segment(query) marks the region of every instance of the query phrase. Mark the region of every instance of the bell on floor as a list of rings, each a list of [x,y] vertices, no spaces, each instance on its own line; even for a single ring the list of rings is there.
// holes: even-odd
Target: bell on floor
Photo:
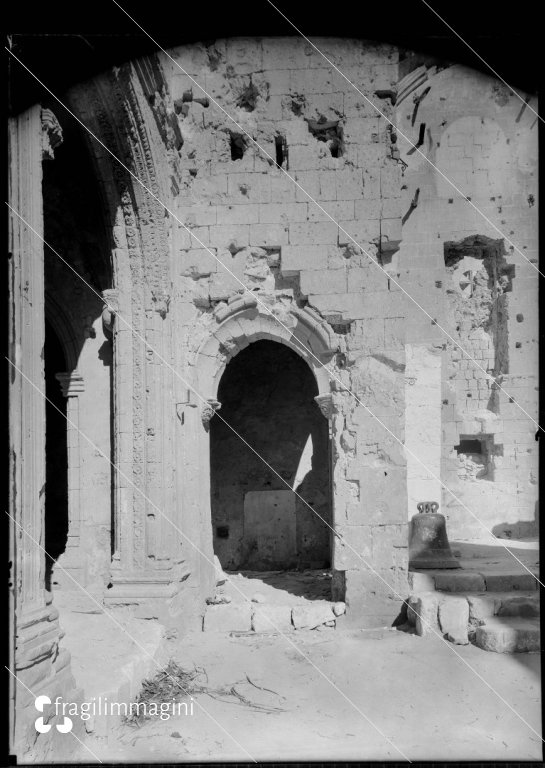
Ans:
[[[439,507],[438,502],[421,502],[417,504],[418,513],[412,517],[410,527],[409,558],[409,567],[414,570],[423,569],[453,569],[461,567],[451,551],[446,529],[445,517],[437,511]]]

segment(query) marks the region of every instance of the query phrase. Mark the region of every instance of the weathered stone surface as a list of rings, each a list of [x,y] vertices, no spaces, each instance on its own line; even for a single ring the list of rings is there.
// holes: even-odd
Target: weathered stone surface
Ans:
[[[488,574],[488,572],[485,577],[487,591],[501,592],[514,591],[527,591],[536,590],[538,583],[533,575],[526,573],[507,574],[503,573]]]
[[[212,597],[206,598],[206,605],[218,605],[231,603],[232,599],[231,596],[223,594],[216,594]]]
[[[467,599],[469,607],[469,618],[471,622],[477,625],[482,623],[495,615],[496,607],[496,601],[494,597],[483,595],[468,595]]]
[[[466,597],[457,597],[448,595],[443,597],[439,605],[439,621],[441,630],[448,640],[454,643],[463,645],[468,644],[469,605]]]
[[[211,605],[207,607],[204,617],[203,624],[203,631],[219,632],[240,631],[250,631],[251,627],[251,608],[250,604],[231,604],[227,605]]]
[[[227,578],[222,568],[221,564],[217,555],[214,555],[214,564],[215,572],[216,586],[221,586],[226,583]]]
[[[533,596],[516,596],[503,598],[496,612],[497,616],[505,616],[527,618],[538,617],[540,614],[540,606],[539,595]]]
[[[431,573],[409,571],[408,578],[408,582],[411,592],[417,593],[425,591],[433,591],[435,588],[435,575]]]
[[[104,291],[107,309],[62,262],[42,257],[28,231],[12,219],[13,246],[10,348],[21,351],[21,369],[39,387],[51,362],[42,319],[47,315],[71,359],[61,377],[69,421],[67,444],[68,537],[65,555],[58,561],[83,585],[132,606],[150,595],[151,617],[173,608],[189,622],[200,618],[206,598],[225,577],[188,552],[181,564],[180,539],[156,511],[182,509],[183,536],[217,553],[226,570],[247,563],[313,568],[332,561],[337,571],[334,599],[348,604],[339,623],[354,627],[390,625],[407,595],[407,514],[420,499],[440,500],[451,540],[483,534],[482,525],[505,537],[536,532],[537,444],[526,413],[537,413],[537,288],[533,266],[537,258],[537,143],[529,114],[486,76],[461,67],[423,67],[403,78],[397,48],[344,40],[323,41],[332,57],[353,73],[364,92],[397,92],[397,101],[379,99],[393,123],[427,131],[442,176],[400,145],[370,105],[298,39],[218,41],[212,46],[182,46],[172,53],[273,154],[272,165],[182,74],[160,57],[149,69],[127,65],[72,90],[75,111],[174,209],[174,217],[106,163],[101,148],[89,145],[92,163],[70,140],[52,161],[58,132],[48,110],[14,119],[11,184],[16,210],[35,214],[37,230],[48,232],[51,246],[73,259],[78,271],[115,288]],[[263,378],[279,395],[233,408],[250,445],[225,451],[234,460],[221,481],[223,461],[207,463],[222,440],[217,417],[201,420],[201,410],[161,362],[154,349],[197,388],[195,397],[213,402],[246,348],[250,361],[239,380],[254,392],[261,367],[256,341],[290,348],[311,381],[305,392],[299,375],[279,386],[288,366],[275,363]],[[11,513],[42,541],[44,513],[56,491],[45,474],[44,405],[13,376],[9,420],[18,425],[10,446],[14,464]],[[27,603],[38,610],[43,600],[43,558],[17,540],[15,601],[19,624]],[[282,501],[276,519],[260,513],[275,506],[263,499],[254,507],[253,536],[245,537],[244,494],[295,494],[270,482],[269,469],[246,458],[253,447],[308,501]],[[211,606],[204,624],[247,631],[249,618],[242,607]],[[441,593],[478,593],[486,588],[481,576],[467,573],[437,576]],[[488,591],[537,589],[529,574],[514,578],[498,573],[486,579]],[[422,634],[424,614],[437,623],[436,597],[415,598],[408,613]],[[421,596],[435,589],[433,574],[412,576],[410,590]],[[469,602],[469,622],[488,621],[491,602]],[[334,389],[334,401],[322,424],[314,397]],[[525,614],[536,609],[531,603],[502,601],[498,610]],[[312,512],[327,515],[335,508],[336,538]],[[42,149],[57,168],[41,179]],[[502,223],[502,238],[476,213]],[[524,243],[526,261],[513,254],[513,243]],[[112,478],[107,457],[124,469]],[[112,532],[118,561],[110,569]],[[443,494],[441,480],[458,499]],[[112,222],[100,212],[115,211]]]
[[[280,632],[288,632],[294,629],[291,618],[292,614],[292,608],[288,605],[264,605],[259,607],[255,607],[252,613],[252,630],[256,632],[269,632],[273,633]]]
[[[477,628],[475,641],[476,645],[484,650],[500,653],[509,653],[535,651],[540,651],[540,633],[539,622],[535,620],[507,617],[500,619],[491,619],[481,626]]]
[[[438,616],[438,612],[440,595],[435,592],[424,592],[417,595],[411,595],[408,600],[408,609],[407,611],[409,623],[415,626],[417,635],[422,636],[431,636],[440,631]]]
[[[435,585],[437,590],[451,592],[483,592],[485,589],[485,582],[483,577],[480,573],[466,572],[447,572],[435,575]]]
[[[345,613],[346,611],[346,606],[344,602],[336,602],[332,607],[333,612],[335,616],[339,616]]]
[[[292,621],[295,629],[313,629],[320,625],[332,620],[333,614],[330,604],[314,603],[306,605],[296,606],[292,609]]]

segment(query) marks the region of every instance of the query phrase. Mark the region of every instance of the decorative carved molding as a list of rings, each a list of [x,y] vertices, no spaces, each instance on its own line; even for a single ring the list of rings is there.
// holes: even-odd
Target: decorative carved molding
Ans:
[[[76,397],[85,391],[84,381],[82,376],[76,371],[72,371],[70,372],[62,372],[55,374],[55,378],[59,381],[63,396],[68,398],[71,397]]]
[[[54,150],[63,142],[63,134],[62,129],[54,113],[49,109],[42,108],[41,112],[42,130],[42,159],[54,159]]]
[[[213,398],[208,398],[207,403],[203,408],[201,415],[202,422],[204,426],[208,431],[210,419],[214,416],[215,412],[221,408],[221,403]]]
[[[334,412],[333,395],[330,393],[316,396],[314,399],[320,409],[321,413],[327,418],[331,418]]]

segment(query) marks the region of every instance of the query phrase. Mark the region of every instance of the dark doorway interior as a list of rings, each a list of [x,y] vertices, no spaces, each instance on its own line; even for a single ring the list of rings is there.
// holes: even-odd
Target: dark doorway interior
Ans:
[[[46,320],[45,327],[45,355],[46,425],[46,474],[45,497],[45,540],[46,560],[45,583],[46,589],[51,590],[51,579],[54,562],[64,551],[67,543],[68,525],[67,444],[66,402],[55,374],[67,370],[66,359],[60,342],[51,325]]]
[[[218,416],[210,422],[211,456],[211,498],[214,548],[225,570],[241,569],[258,571],[329,568],[330,564],[330,528],[294,493],[293,488],[328,523],[331,519],[329,468],[328,425],[313,398],[319,393],[313,374],[301,357],[284,345],[270,341],[258,341],[246,348],[230,361],[221,380],[218,395],[221,406],[220,414],[273,469],[269,468]]]

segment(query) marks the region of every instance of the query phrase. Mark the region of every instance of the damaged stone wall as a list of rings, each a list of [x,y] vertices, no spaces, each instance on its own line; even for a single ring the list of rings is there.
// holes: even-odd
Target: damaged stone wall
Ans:
[[[506,521],[529,520],[534,490],[529,424],[485,377],[472,375],[439,325],[473,350],[495,379],[527,399],[534,367],[533,276],[507,243],[477,218],[414,149],[420,148],[494,219],[501,213],[506,230],[535,258],[532,125],[481,76],[456,67],[421,67],[410,72],[394,47],[349,40],[316,41],[401,130],[394,128],[304,41],[289,38],[220,40],[171,50],[186,75],[163,53],[108,75],[92,99],[75,92],[77,111],[111,142],[111,124],[122,126],[122,144],[136,169],[186,226],[170,218],[136,186],[129,194],[122,177],[109,201],[121,301],[134,325],[172,363],[183,379],[176,378],[122,328],[116,327],[115,399],[123,464],[134,476],[136,485],[175,518],[198,549],[173,536],[141,496],[120,482],[114,493],[117,527],[111,596],[149,590],[139,574],[144,565],[150,583],[170,599],[172,583],[199,606],[213,581],[214,528],[210,505],[210,421],[217,406],[219,381],[230,359],[256,340],[281,341],[303,356],[313,371],[331,427],[334,590],[354,609],[346,614],[376,622],[391,619],[405,591],[408,507],[422,494],[438,497],[441,480],[466,495],[468,485],[479,492],[467,504],[495,526],[500,507]],[[475,471],[468,482],[459,476],[461,436],[488,436],[481,446],[492,455],[494,481]],[[482,532],[445,491],[441,500],[455,536]],[[474,253],[445,264],[445,253],[471,246]],[[96,156],[106,188],[110,183],[103,156]],[[516,184],[506,185],[510,167],[517,166]],[[487,312],[465,311],[479,298]],[[179,614],[184,598],[173,598],[170,608]],[[365,560],[380,573],[372,583]],[[428,318],[395,281],[429,313]],[[513,500],[509,511],[497,500]]]
[[[513,537],[535,534],[537,522],[537,444],[535,440],[537,413],[537,274],[532,264],[537,264],[537,122],[532,112],[504,86],[486,76],[455,65],[447,67],[429,63],[407,74],[398,86],[397,121],[407,138],[416,143],[437,171],[403,139],[398,140],[402,160],[407,163],[403,187],[403,242],[396,256],[400,279],[433,320],[412,311],[407,332],[413,338],[443,346],[441,408],[442,446],[441,481],[457,495],[458,501],[443,487],[436,496],[446,514],[450,538],[487,537],[486,531]],[[464,348],[478,364],[471,362],[458,345]],[[443,176],[451,180],[459,190],[454,189]],[[437,331],[440,324],[448,334]]]
[[[407,551],[405,461],[383,427],[364,410],[368,404],[399,438],[403,439],[404,300],[351,237],[374,258],[389,263],[400,238],[401,212],[400,206],[401,166],[395,154],[395,140],[384,119],[304,42],[293,38],[270,40],[231,40],[172,51],[173,58],[267,151],[269,158],[167,58],[161,59],[182,136],[176,213],[195,237],[178,225],[173,233],[177,326],[183,330],[178,347],[179,368],[191,378],[198,351],[214,331],[226,305],[248,290],[273,314],[280,333],[293,322],[293,311],[311,309],[333,334],[337,351],[328,366],[333,376],[333,452],[333,520],[338,535],[332,538],[336,593],[351,602],[353,617],[368,616],[369,625],[395,617],[400,602],[385,582],[372,583],[360,556],[374,565],[386,582],[402,594]],[[389,94],[397,79],[397,53],[392,47],[347,40],[319,40],[319,46],[334,57],[370,99],[379,99],[385,114],[394,114]],[[395,386],[397,403],[380,399],[383,386]],[[365,383],[371,353],[374,387]],[[345,393],[345,387],[361,393],[361,404]],[[251,323],[244,321],[242,332],[252,336]],[[206,397],[216,397],[210,382]],[[209,247],[223,266],[202,247]],[[395,501],[387,500],[395,486]],[[329,212],[341,226],[326,218]],[[285,168],[297,183],[284,176]]]

